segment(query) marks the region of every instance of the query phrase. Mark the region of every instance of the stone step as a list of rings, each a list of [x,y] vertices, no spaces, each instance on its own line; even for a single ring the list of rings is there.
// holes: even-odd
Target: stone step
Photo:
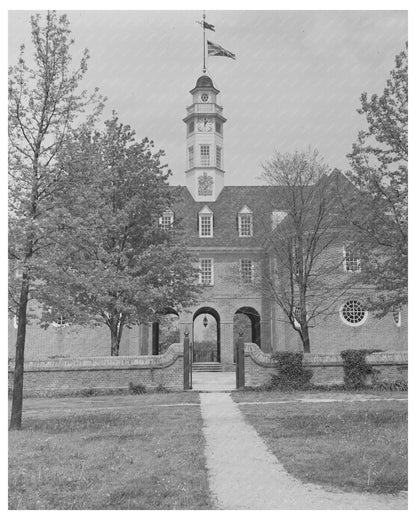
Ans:
[[[206,372],[223,372],[223,367],[221,363],[215,362],[198,362],[192,364],[192,369],[193,371]]]

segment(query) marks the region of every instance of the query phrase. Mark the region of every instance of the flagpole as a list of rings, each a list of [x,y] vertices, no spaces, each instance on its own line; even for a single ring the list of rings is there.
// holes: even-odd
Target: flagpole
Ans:
[[[206,71],[205,52],[205,46],[206,48],[205,39],[205,10],[203,10],[203,21],[202,25],[203,29],[203,72],[205,75]]]

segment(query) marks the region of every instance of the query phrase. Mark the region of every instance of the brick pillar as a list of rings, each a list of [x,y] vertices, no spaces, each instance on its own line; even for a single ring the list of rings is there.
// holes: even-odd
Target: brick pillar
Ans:
[[[151,337],[152,329],[151,324],[147,323],[141,323],[139,326],[139,355],[147,355],[151,354]],[[150,352],[148,351],[150,346]]]
[[[234,357],[233,332],[233,322],[226,322],[220,321],[220,337],[221,357],[221,361],[226,371],[231,371],[235,369],[235,366],[233,361]]]

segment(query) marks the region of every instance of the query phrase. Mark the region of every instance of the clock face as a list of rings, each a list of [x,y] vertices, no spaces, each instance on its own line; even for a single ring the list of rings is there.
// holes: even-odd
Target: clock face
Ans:
[[[213,127],[213,123],[211,118],[205,117],[199,117],[197,121],[197,125],[198,131],[203,132],[209,132],[211,131]]]
[[[209,95],[206,93],[202,93],[200,97],[200,100],[204,103],[208,102],[209,99]]]

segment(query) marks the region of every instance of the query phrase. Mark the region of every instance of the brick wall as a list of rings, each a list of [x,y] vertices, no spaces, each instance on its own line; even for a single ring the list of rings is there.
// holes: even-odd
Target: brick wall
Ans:
[[[24,396],[62,395],[83,390],[110,391],[127,389],[130,382],[134,384],[142,384],[149,388],[154,388],[160,385],[173,390],[183,390],[183,345],[174,343],[164,354],[157,356],[87,357],[83,358],[61,359],[48,359],[25,362],[24,375]],[[12,389],[13,381],[14,364],[10,362],[9,369],[9,389]]]
[[[373,368],[373,381],[382,382],[389,382],[399,380],[407,380],[408,360],[407,352],[402,351],[400,352],[385,352],[375,353],[367,356],[366,360]],[[342,360],[338,353],[330,353],[326,354],[304,354],[304,366],[311,369],[313,373],[311,383],[327,385],[343,383],[343,379],[344,373]],[[263,352],[254,343],[245,343],[245,385],[251,387],[256,387],[269,382],[271,375],[277,371],[277,364],[271,360],[271,354]]]

